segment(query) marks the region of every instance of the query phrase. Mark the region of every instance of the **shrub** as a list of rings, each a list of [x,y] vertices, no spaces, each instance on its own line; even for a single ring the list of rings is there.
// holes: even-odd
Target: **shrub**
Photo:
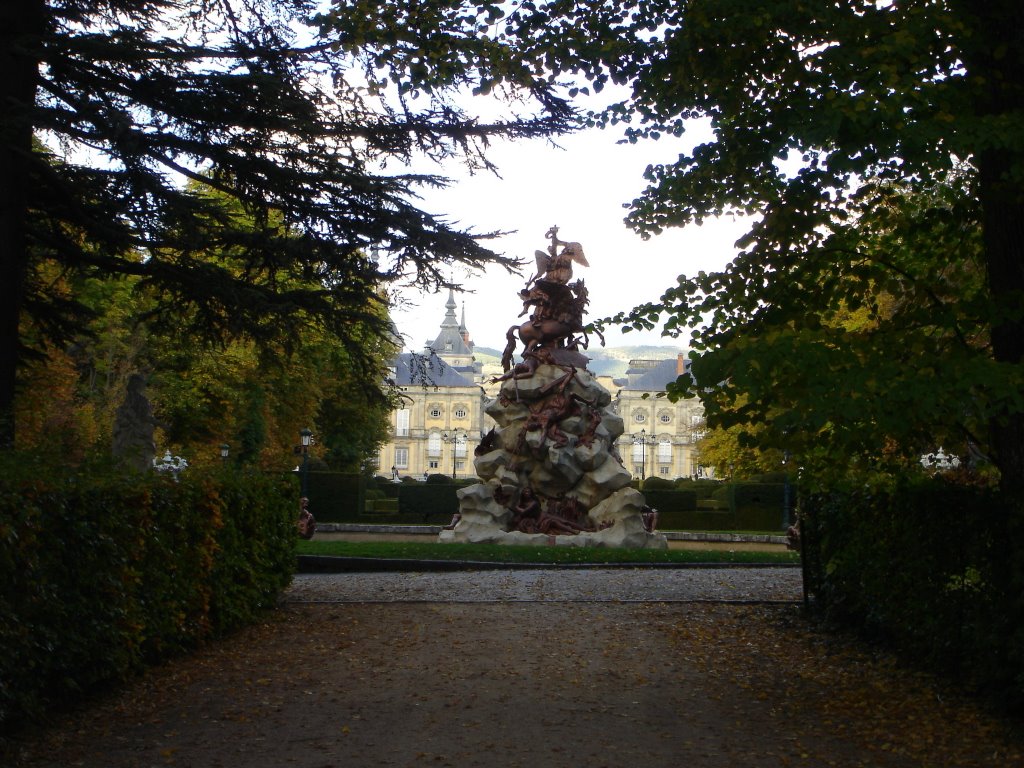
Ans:
[[[259,475],[183,473],[179,484],[166,477],[144,476],[126,477],[93,468],[88,474],[62,475],[31,457],[6,455],[0,462],[0,726],[13,723],[138,671],[142,666],[192,648],[252,620],[262,610],[273,605],[294,571],[294,490],[290,479]]]
[[[1000,546],[1006,543],[1004,523],[1010,502],[991,490],[954,484],[943,479],[901,479],[894,487],[876,488],[865,484],[804,499],[801,532],[804,538],[809,585],[818,605],[830,619],[841,620],[886,639],[911,658],[997,693],[1011,706],[1024,707],[1024,644],[1021,640],[1024,606],[1020,588],[1007,573],[1020,555]]]
[[[671,481],[660,477],[654,476],[645,479],[642,483],[642,488],[643,492],[661,490],[669,490],[674,487],[674,483]]]

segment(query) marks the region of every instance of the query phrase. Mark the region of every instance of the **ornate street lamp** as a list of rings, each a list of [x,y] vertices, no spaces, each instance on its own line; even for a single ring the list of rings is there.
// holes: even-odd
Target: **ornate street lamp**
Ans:
[[[308,461],[309,449],[313,441],[313,432],[308,428],[303,428],[300,432],[300,445],[303,458],[301,468],[301,497],[307,497],[308,481]]]
[[[230,454],[230,447],[228,443],[224,443],[220,445],[220,456],[222,460],[222,463],[226,465]]]
[[[937,472],[943,472],[958,468],[961,463],[959,457],[953,454],[947,454],[940,445],[937,452],[925,454],[920,457],[920,462],[923,467],[927,469],[933,469]]]
[[[645,480],[646,464],[646,447],[647,441],[645,428],[642,428],[639,435],[633,435],[631,439],[634,445],[640,445],[642,450],[641,469],[641,481]]]
[[[453,480],[457,479],[457,469],[458,447],[460,443],[464,445],[466,440],[466,433],[461,430],[456,430],[450,434],[446,431],[441,433],[441,438],[443,442],[453,444],[452,450],[453,456],[453,469],[452,476]]]
[[[165,453],[162,459],[153,459],[152,463],[155,470],[160,473],[169,472],[176,483],[178,480],[178,475],[189,466],[187,461],[180,456],[173,456],[168,448]]]

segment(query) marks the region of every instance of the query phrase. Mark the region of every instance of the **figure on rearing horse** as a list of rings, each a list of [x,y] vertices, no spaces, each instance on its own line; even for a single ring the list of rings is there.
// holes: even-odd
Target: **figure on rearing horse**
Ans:
[[[506,334],[507,344],[502,357],[503,370],[507,373],[512,367],[517,335],[524,345],[524,358],[539,347],[555,350],[564,349],[575,351],[588,346],[589,340],[584,329],[583,316],[589,302],[587,289],[581,279],[570,286],[568,282],[572,277],[572,262],[589,267],[580,243],[560,241],[557,236],[558,227],[551,227],[545,235],[551,242],[546,252],[536,250],[537,273],[529,279],[520,296],[524,303],[522,315],[531,312],[530,318],[520,325],[512,325]]]

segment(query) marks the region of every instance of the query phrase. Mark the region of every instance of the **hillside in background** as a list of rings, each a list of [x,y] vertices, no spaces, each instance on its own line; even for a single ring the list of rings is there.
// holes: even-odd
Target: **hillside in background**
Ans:
[[[672,346],[659,346],[637,345],[604,348],[600,347],[592,347],[583,353],[592,359],[587,368],[596,375],[605,375],[615,378],[624,377],[630,359],[652,359],[659,360],[675,358],[680,352],[685,353],[684,349]],[[477,360],[486,364],[500,365],[501,351],[493,348],[478,346],[472,350]],[[522,360],[517,353],[516,360]]]

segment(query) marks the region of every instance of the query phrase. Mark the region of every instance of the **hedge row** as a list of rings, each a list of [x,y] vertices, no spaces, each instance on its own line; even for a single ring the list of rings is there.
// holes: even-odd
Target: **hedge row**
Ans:
[[[930,479],[902,481],[898,487],[883,490],[861,487],[802,500],[801,521],[808,581],[817,603],[828,617],[849,623],[887,639],[913,659],[996,692],[1015,706],[1024,706],[1024,593],[1020,582],[1022,566],[1021,536],[1014,537],[1008,523],[1021,516],[1010,514],[1008,503],[992,491]]]
[[[650,481],[644,484],[643,491],[648,505],[659,511],[659,528],[671,530],[734,530],[781,531],[784,527],[785,485],[768,483],[739,483],[717,484],[714,495],[719,509],[706,509],[707,499],[698,497],[696,490],[656,490],[651,488]],[[794,495],[792,487],[789,502],[791,511],[794,504]]]
[[[309,507],[318,522],[348,522],[353,514],[357,514],[364,509],[367,489],[366,479],[358,474],[321,471],[309,472],[306,479]]]
[[[264,609],[273,605],[294,571],[294,484],[287,478],[233,474],[214,476],[189,470],[178,484],[167,478],[149,476],[126,478],[107,473],[60,477],[49,468],[4,456],[0,470],[0,727],[71,701],[95,689],[252,621]]]
[[[318,521],[328,523],[412,524],[447,523],[458,508],[457,489],[476,481],[462,480],[456,483],[444,475],[430,475],[426,483],[406,478],[396,483],[385,477],[373,478],[326,472],[311,472],[308,477],[308,492],[311,508]],[[664,529],[695,530],[781,530],[783,526],[783,485],[774,483],[748,483],[726,484],[714,481],[667,481],[660,478],[647,478],[642,487],[648,504],[659,510],[659,526]]]

